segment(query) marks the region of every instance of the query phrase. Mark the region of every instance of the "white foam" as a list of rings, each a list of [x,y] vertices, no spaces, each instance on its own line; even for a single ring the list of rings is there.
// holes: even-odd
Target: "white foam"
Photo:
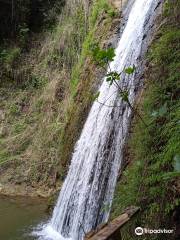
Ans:
[[[65,238],[58,233],[58,232],[54,230],[52,226],[49,224],[47,224],[43,226],[42,225],[38,225],[40,226],[32,232],[32,236],[36,236],[39,240],[73,240],[70,238]]]

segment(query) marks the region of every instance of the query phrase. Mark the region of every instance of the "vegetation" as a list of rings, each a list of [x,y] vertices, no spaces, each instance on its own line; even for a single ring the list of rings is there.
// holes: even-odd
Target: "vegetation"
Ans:
[[[100,49],[98,45],[97,46],[96,44],[92,46],[92,57],[95,62],[106,70],[107,66],[108,68],[108,69],[105,75],[106,80],[109,84],[110,86],[113,85],[115,86],[116,90],[117,90],[115,94],[125,102],[126,102],[129,107],[131,108],[134,113],[136,113],[143,123],[146,125],[144,121],[140,115],[135,109],[131,103],[129,99],[129,90],[125,85],[125,87],[121,85],[121,77],[122,73],[124,73],[130,75],[134,74],[136,69],[135,66],[131,67],[124,68],[122,72],[118,73],[117,71],[113,71],[111,68],[110,63],[111,62],[114,60],[115,54],[115,49],[113,48],[104,49]],[[95,98],[98,102],[98,98],[100,93],[101,92],[96,93]],[[106,99],[105,102],[99,102],[99,103],[108,107],[108,105],[106,105]]]
[[[91,13],[89,17],[89,24],[88,33],[82,45],[82,49],[81,54],[76,65],[74,65],[72,69],[72,73],[70,79],[70,94],[69,101],[66,113],[64,126],[61,133],[60,140],[61,141],[60,148],[62,163],[66,167],[69,162],[74,145],[78,138],[81,130],[78,126],[82,126],[88,113],[90,107],[94,99],[93,100],[92,96],[96,90],[97,81],[101,79],[104,73],[93,62],[90,57],[91,46],[97,41],[102,45],[103,41],[108,38],[109,30],[110,32],[113,25],[113,18],[118,19],[119,15],[113,16],[108,12],[113,9],[111,5],[107,4],[107,0],[101,0],[99,1],[95,1],[91,7]],[[96,15],[98,11],[99,15]],[[96,24],[93,23],[96,21]]]
[[[65,2],[64,0],[57,1],[55,0],[48,1],[48,0],[43,1],[41,0],[18,0],[12,1],[9,0],[5,1],[0,1],[0,38],[3,39],[11,38],[15,39],[16,38],[18,39],[24,31],[28,30],[37,31],[39,27],[46,25],[46,27],[52,24],[56,21],[57,14],[59,14]]]
[[[37,185],[45,188],[56,188],[64,178],[71,154],[73,150],[74,144],[77,139],[82,127],[92,101],[92,95],[95,90],[95,83],[101,74],[102,70],[98,69],[90,59],[89,55],[90,47],[94,42],[95,38],[102,46],[109,35],[112,26],[114,27],[113,19],[119,18],[112,6],[108,4],[106,0],[94,1],[92,5],[84,5],[84,1],[73,1],[69,0],[63,8],[55,25],[47,30],[40,29],[40,33],[34,34],[32,30],[28,27],[21,28],[21,36],[16,42],[1,46],[0,53],[1,72],[0,83],[0,94],[1,98],[0,109],[0,121],[1,126],[0,135],[0,169],[2,173],[0,180],[3,183],[24,184],[34,186],[36,190]],[[14,174],[10,174],[13,170]]]
[[[138,118],[134,118],[134,123],[132,127],[133,132],[129,144],[129,155],[127,161],[130,162],[117,186],[112,212],[112,217],[116,216],[130,205],[136,205],[141,207],[141,211],[131,224],[123,229],[123,239],[134,239],[134,229],[138,226],[154,229],[162,228],[173,229],[176,227],[180,203],[179,198],[180,156],[180,131],[179,120],[180,116],[179,105],[179,81],[180,75],[178,71],[180,59],[180,34],[178,26],[179,24],[179,15],[178,10],[180,6],[178,1],[166,1],[166,3],[163,17],[164,21],[152,45],[148,55],[149,66],[146,75],[146,89],[144,93],[141,105],[141,113],[149,127],[145,129],[142,123]],[[142,239],[162,239],[161,233],[153,236],[143,235]],[[175,239],[174,235],[168,235],[168,239]]]

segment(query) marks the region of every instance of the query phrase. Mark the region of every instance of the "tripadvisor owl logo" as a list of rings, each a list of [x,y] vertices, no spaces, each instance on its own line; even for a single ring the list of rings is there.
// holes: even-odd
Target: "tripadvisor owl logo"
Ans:
[[[171,234],[175,231],[172,229],[151,229],[139,227],[136,227],[135,230],[135,234],[139,236],[145,234]]]
[[[139,236],[144,234],[142,233],[144,232],[142,227],[137,227],[135,230],[135,234]]]

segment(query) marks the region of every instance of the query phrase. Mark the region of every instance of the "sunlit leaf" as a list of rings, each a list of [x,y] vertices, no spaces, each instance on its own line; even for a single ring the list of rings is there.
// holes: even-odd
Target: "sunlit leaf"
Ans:
[[[105,49],[100,49],[100,47],[96,44],[95,44],[91,46],[90,47],[92,54],[93,60],[100,65],[103,66],[109,62],[113,61],[115,56],[115,53],[114,48],[110,48],[103,50]]]
[[[125,73],[131,75],[129,74],[133,74],[134,73],[136,69],[134,65],[132,66],[134,67],[129,67],[124,70]]]
[[[118,72],[113,71],[108,73],[107,73],[106,77],[106,81],[109,82],[110,85],[112,85],[114,81],[119,81],[120,79],[120,74],[116,73]]]
[[[106,50],[106,55],[108,59],[108,61],[113,61],[115,56],[115,52],[114,48],[110,48]]]

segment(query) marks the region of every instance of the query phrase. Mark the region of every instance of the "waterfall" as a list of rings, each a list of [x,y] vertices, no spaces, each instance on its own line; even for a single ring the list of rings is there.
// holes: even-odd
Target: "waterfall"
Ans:
[[[123,148],[128,132],[131,116],[131,110],[118,96],[116,87],[110,85],[104,80],[99,90],[100,91],[99,102],[95,101],[91,109],[83,129],[80,137],[75,146],[68,174],[62,188],[56,205],[54,209],[52,218],[49,223],[45,226],[40,235],[44,236],[40,239],[66,239],[79,240],[83,239],[84,233],[96,228],[97,225],[108,220],[114,191],[118,175],[122,164]],[[131,9],[128,20],[115,52],[116,56],[114,60],[110,65],[111,70],[121,73],[125,67],[135,65],[138,69],[139,60],[142,50],[142,46],[144,39],[144,30],[149,20],[154,15],[154,10],[158,2],[157,0],[135,0]],[[123,74],[120,82],[121,86],[129,89],[129,100],[133,104],[135,97],[137,82],[136,73],[130,76]],[[98,102],[105,103],[104,106]]]

